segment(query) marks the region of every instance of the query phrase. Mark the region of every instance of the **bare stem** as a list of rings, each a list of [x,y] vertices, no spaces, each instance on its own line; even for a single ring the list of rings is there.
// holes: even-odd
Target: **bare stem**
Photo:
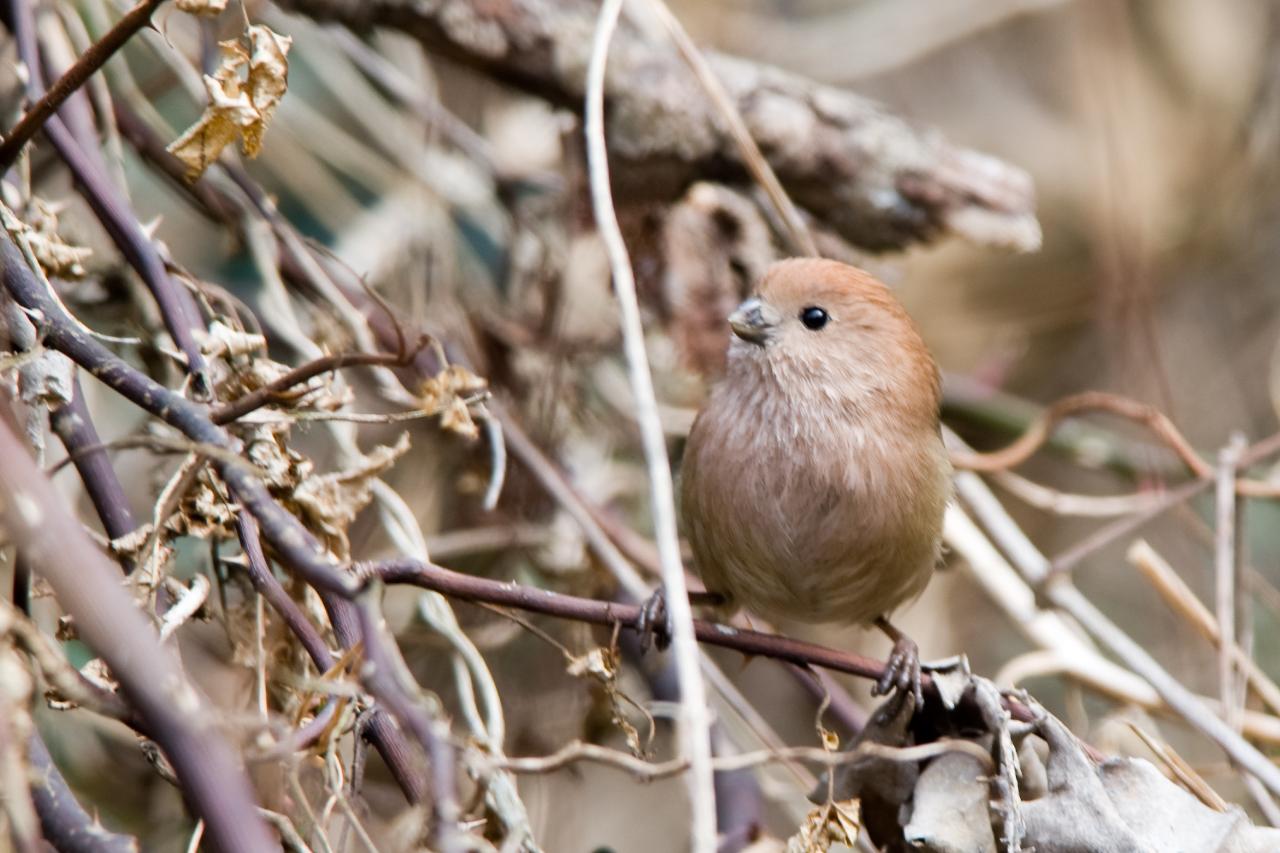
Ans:
[[[623,332],[625,350],[650,483],[652,512],[667,605],[673,624],[673,650],[681,693],[679,730],[683,753],[691,762],[692,846],[695,853],[715,851],[716,819],[709,716],[678,540],[673,486],[661,420],[654,393],[631,264],[613,206],[604,124],[604,88],[608,48],[621,11],[622,0],[605,0],[599,16],[588,69],[585,125],[591,194],[596,222],[608,253]]]

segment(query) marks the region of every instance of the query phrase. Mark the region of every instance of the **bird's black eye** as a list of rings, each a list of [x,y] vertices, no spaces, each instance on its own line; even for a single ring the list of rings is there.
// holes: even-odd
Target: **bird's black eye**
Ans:
[[[801,321],[806,328],[815,331],[822,329],[829,320],[829,316],[825,310],[816,306],[811,306],[802,310],[800,317]]]

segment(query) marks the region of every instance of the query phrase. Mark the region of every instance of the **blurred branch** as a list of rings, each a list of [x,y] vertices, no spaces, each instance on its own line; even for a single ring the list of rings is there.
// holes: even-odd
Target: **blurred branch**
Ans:
[[[738,149],[740,158],[775,208],[779,220],[785,227],[793,254],[818,257],[819,252],[806,224],[759,148],[736,105],[695,43],[663,0],[648,0],[649,6],[665,27],[720,115],[721,120],[728,125],[729,133]]]
[[[790,747],[774,750],[762,750],[713,759],[713,768],[719,772],[739,770],[779,761],[802,761],[829,768],[839,767],[869,758],[905,763],[925,761],[952,752],[962,753],[976,759],[987,771],[995,768],[990,752],[975,742],[957,739],[941,739],[933,742],[907,747],[894,747],[870,741],[862,741],[854,749],[842,752],[831,751],[818,747]],[[623,770],[640,779],[653,780],[675,776],[687,770],[690,763],[685,759],[675,759],[659,763],[649,762],[618,750],[576,741],[548,756],[507,759],[498,766],[523,774],[545,773],[582,761],[604,764]]]
[[[1172,610],[1189,623],[1215,647],[1221,646],[1221,636],[1217,620],[1162,556],[1143,539],[1137,539],[1128,550],[1126,557],[1152,585]],[[1273,713],[1280,715],[1280,688],[1238,644],[1231,646],[1236,665],[1242,670],[1250,685]]]
[[[951,146],[935,133],[918,131],[866,99],[764,66],[707,51],[706,59],[787,192],[798,203],[855,244],[875,250],[894,249],[955,234],[980,243],[1030,251],[1041,243],[1030,180],[1023,171],[983,154]],[[424,4],[385,0],[286,0],[281,5],[318,20],[338,22],[358,31],[380,26],[401,30],[421,41],[429,53],[452,60],[569,109],[582,109],[592,25],[599,6],[587,0],[516,0],[501,4]],[[681,71],[679,52],[631,27],[623,27],[606,84],[611,156],[618,165],[620,200],[674,200],[696,179],[744,172],[734,144],[724,130],[722,115],[703,96],[698,82]]]
[[[152,14],[164,0],[143,0],[123,16],[117,24],[83,53],[80,57],[23,115],[19,121],[0,143],[0,171],[7,171],[17,158],[23,147],[40,129],[53,112],[136,33],[149,24]],[[39,74],[38,69],[28,67],[27,74]]]
[[[1021,464],[1046,443],[1057,424],[1069,416],[1086,411],[1103,411],[1144,425],[1158,436],[1199,479],[1214,482],[1216,468],[1199,455],[1166,415],[1154,407],[1135,400],[1106,392],[1090,391],[1063,398],[1046,408],[1012,444],[998,451],[976,452],[956,445],[949,449],[952,462],[957,468],[986,473],[1001,471]],[[1256,497],[1280,497],[1280,486],[1267,482],[1237,478],[1234,489],[1241,494]]]
[[[994,541],[1002,547],[1027,583],[1036,588],[1053,607],[1068,614],[1137,674],[1147,681],[1175,713],[1218,745],[1245,770],[1254,775],[1273,793],[1280,792],[1280,771],[1251,744],[1215,715],[1193,694],[1164,669],[1151,655],[1110,620],[1074,586],[1065,574],[1052,575],[1051,565],[1014,522],[976,474],[962,473],[956,477],[959,495],[982,521]],[[1238,462],[1243,465],[1250,453],[1244,453]]]
[[[67,784],[40,737],[37,733],[28,740],[27,758],[32,772],[32,799],[40,819],[41,831],[46,841],[61,853],[135,853],[140,849],[137,839],[127,835],[110,832],[84,810]]]
[[[713,14],[725,42],[740,50],[828,80],[849,81],[891,72],[1006,23],[1010,19],[1051,9],[1069,0],[951,0],[941,4],[928,0],[877,0],[855,4],[814,5],[814,13],[783,16],[760,14],[765,8],[730,2],[720,3]]]
[[[60,603],[75,619],[82,637],[107,663],[128,701],[137,709],[172,764],[194,809],[206,820],[213,843],[223,851],[269,851],[273,847],[257,814],[247,780],[232,761],[230,748],[203,718],[206,711],[191,685],[187,683],[170,652],[160,646],[154,634],[119,583],[112,568],[65,509],[60,497],[35,465],[6,421],[0,424],[0,484],[6,497],[0,508],[8,537],[51,585]],[[3,244],[7,261],[17,252],[7,239]]]
[[[1059,423],[1048,435],[1044,446],[1071,460],[1074,464],[1088,468],[1104,468],[1127,474],[1144,472],[1177,474],[1183,470],[1179,460],[1164,447],[1154,443],[1129,439],[1084,420],[1069,419]],[[1044,413],[1045,407],[963,374],[943,372],[943,415],[948,424],[959,429],[957,421],[999,436],[1008,435],[1015,439],[1029,429]]]
[[[388,709],[402,728],[412,733],[427,754],[430,767],[430,805],[433,817],[429,847],[444,853],[453,853],[465,849],[459,826],[461,811],[458,801],[454,752],[449,736],[449,727],[438,715],[428,713],[409,691],[418,689],[404,662],[393,649],[395,645],[382,637],[381,615],[377,605],[377,590],[367,590],[357,608],[364,645],[365,664],[361,668],[361,681],[382,706]]]
[[[96,214],[100,223],[122,255],[143,281],[155,300],[169,333],[186,358],[186,368],[195,381],[197,393],[207,391],[208,380],[203,356],[193,336],[193,330],[199,323],[199,313],[191,296],[171,280],[155,247],[144,232],[127,199],[106,174],[101,159],[93,149],[96,139],[80,140],[57,115],[50,113],[42,120],[46,135],[74,177],[77,189]],[[31,4],[28,0],[7,0],[6,7],[18,52],[27,69],[27,90],[29,98],[43,95],[42,59],[35,35]],[[64,97],[68,97],[77,90],[71,88]]]

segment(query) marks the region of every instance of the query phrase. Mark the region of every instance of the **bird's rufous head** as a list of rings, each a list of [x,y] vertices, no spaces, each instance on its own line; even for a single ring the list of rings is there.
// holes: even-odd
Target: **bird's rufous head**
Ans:
[[[884,399],[888,405],[936,414],[939,397],[937,368],[912,320],[888,288],[863,270],[835,261],[804,258],[777,262],[765,273],[754,294],[730,316],[729,323],[734,335],[729,352],[730,374],[747,363],[765,369],[762,374],[789,385],[788,392],[801,395],[808,392],[862,402],[871,397]]]

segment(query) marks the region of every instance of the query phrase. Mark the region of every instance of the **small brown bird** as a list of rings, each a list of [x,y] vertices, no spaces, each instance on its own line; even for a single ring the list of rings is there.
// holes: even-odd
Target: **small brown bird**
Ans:
[[[938,369],[910,317],[886,287],[864,271],[835,261],[794,258],[771,266],[755,293],[728,318],[733,332],[725,376],[715,385],[691,430],[684,455],[682,497],[684,523],[697,568],[708,590],[769,619],[778,617],[812,623],[875,623],[895,641],[894,654],[876,692],[910,688],[921,699],[917,647],[886,620],[892,610],[922,593],[939,558],[943,515],[951,493],[951,468],[939,427],[940,386]]]

